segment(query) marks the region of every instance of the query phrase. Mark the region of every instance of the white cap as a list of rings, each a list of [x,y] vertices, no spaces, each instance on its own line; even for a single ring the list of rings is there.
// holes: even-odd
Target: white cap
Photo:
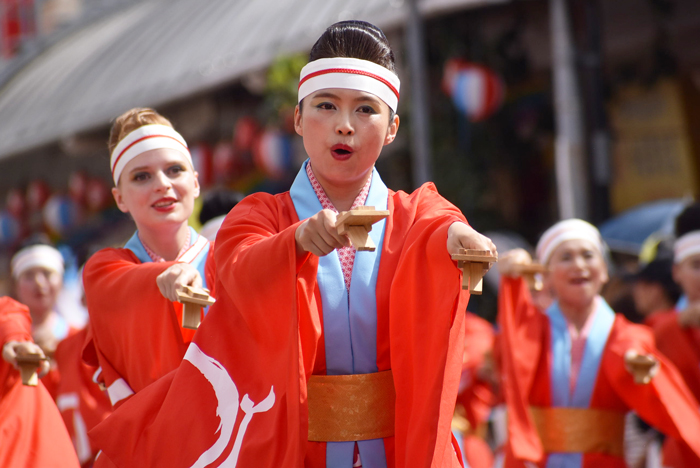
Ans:
[[[596,227],[583,220],[574,218],[558,222],[547,230],[541,237],[536,248],[536,256],[541,264],[546,265],[555,249],[563,242],[569,240],[585,240],[590,241],[599,252],[603,255],[603,243],[600,233]]]
[[[11,263],[12,276],[17,279],[21,274],[29,269],[36,267],[42,267],[57,272],[62,275],[64,272],[64,260],[60,252],[56,249],[48,245],[33,245],[20,250],[13,257]]]
[[[691,256],[700,253],[700,231],[692,231],[680,237],[674,242],[674,263],[679,263]]]

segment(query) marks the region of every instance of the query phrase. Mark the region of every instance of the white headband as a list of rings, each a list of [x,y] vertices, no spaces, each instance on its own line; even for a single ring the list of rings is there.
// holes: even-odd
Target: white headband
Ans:
[[[12,259],[11,264],[11,268],[13,277],[18,278],[22,273],[31,268],[40,267],[55,271],[62,275],[64,271],[64,261],[62,256],[58,250],[48,245],[34,245],[23,249],[16,253]]]
[[[136,129],[123,138],[118,144],[111,155],[111,169],[115,185],[117,185],[121,174],[127,164],[137,156],[149,150],[166,148],[176,150],[185,155],[191,167],[193,167],[191,156],[187,144],[182,136],[172,128],[166,125],[154,124],[142,126]]]
[[[373,62],[361,59],[337,57],[320,59],[308,63],[301,71],[298,92],[298,98],[299,102],[307,96],[321,89],[335,88],[350,89],[368,92],[383,100],[395,113],[398,105],[400,85],[400,81],[397,75],[386,68]]]
[[[691,256],[700,253],[700,231],[692,231],[678,238],[674,244],[674,263],[679,263]]]
[[[603,251],[603,246],[600,234],[597,228],[591,224],[581,219],[568,219],[557,223],[548,229],[541,237],[537,245],[536,254],[539,262],[546,265],[555,249],[563,242],[569,240],[586,240],[591,242],[602,255]]]

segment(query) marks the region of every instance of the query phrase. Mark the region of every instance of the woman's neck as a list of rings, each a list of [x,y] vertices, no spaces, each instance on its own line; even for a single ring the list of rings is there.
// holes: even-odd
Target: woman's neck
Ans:
[[[177,225],[170,225],[159,227],[158,229],[138,227],[138,235],[141,242],[166,261],[172,261],[176,260],[178,255],[181,251],[188,237],[189,229],[187,222]]]
[[[30,314],[32,321],[33,326],[38,327],[42,325],[47,322],[54,312],[53,309],[43,310],[34,310],[30,309]]]
[[[567,303],[563,301],[559,300],[559,307],[566,320],[574,326],[576,330],[580,332],[589,317],[595,310],[597,306],[597,295],[589,302],[585,304],[575,304]]]
[[[368,178],[371,177],[372,172],[370,170],[365,177],[355,182],[349,182],[340,186],[333,184],[318,177],[318,175],[314,174],[335,208],[340,212],[350,210],[355,200],[362,189],[367,182]]]

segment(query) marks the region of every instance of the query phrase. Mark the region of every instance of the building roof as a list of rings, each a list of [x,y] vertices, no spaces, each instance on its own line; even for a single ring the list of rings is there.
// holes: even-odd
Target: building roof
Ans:
[[[109,16],[93,22],[49,47],[14,75],[0,90],[0,159],[89,130],[105,126],[118,114],[135,106],[156,106],[229,83],[247,73],[262,69],[279,55],[307,50],[328,25],[343,19],[364,19],[385,28],[400,24],[405,20],[407,9],[404,0],[238,0],[217,1],[176,0],[149,0],[131,5]],[[424,0],[422,9],[435,11],[467,4],[481,4],[489,0]]]

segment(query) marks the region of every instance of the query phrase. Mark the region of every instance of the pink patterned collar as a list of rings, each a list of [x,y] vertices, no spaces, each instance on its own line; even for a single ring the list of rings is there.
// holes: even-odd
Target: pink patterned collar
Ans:
[[[321,185],[316,178],[311,167],[310,160],[306,166],[307,175],[318,199],[324,209],[329,209],[337,213],[338,211],[330,199]],[[355,208],[359,206],[363,206],[366,202],[371,184],[371,174],[370,176],[352,204],[352,208]]]
[[[355,249],[351,246],[338,249],[338,255],[346,287],[349,292],[351,280],[355,256]],[[339,213],[325,192],[323,188],[314,175],[309,161],[306,166],[307,175],[317,197],[323,208],[331,210],[336,213]],[[352,208],[363,206],[366,202],[369,192],[372,177],[370,176],[352,204]]]
[[[156,253],[139,237],[139,241],[140,240],[145,250],[153,262],[157,263],[160,262],[165,262],[165,259]],[[187,236],[183,245],[176,258],[176,261],[189,249],[191,240],[191,234],[188,226]]]

